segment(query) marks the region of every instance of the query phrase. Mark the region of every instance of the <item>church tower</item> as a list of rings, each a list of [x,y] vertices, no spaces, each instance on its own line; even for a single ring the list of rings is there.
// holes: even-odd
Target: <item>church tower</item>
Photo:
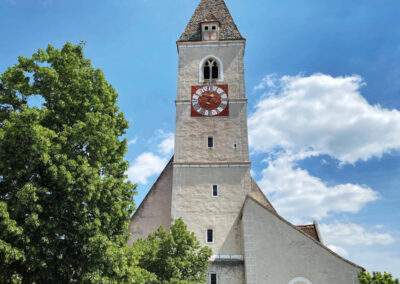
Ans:
[[[296,227],[280,217],[250,175],[250,168],[247,123],[247,102],[245,90],[244,67],[245,40],[241,35],[226,5],[224,0],[201,0],[177,44],[179,62],[176,108],[175,149],[174,156],[163,171],[133,216],[129,229],[133,236],[130,243],[139,238],[145,238],[161,225],[168,229],[175,219],[182,218],[190,231],[194,232],[202,246],[209,246],[213,252],[210,262],[208,284],[257,284],[262,283],[281,284],[332,284],[357,283],[357,274],[362,268],[340,257],[323,245],[317,223]]]
[[[202,0],[177,43],[179,60],[176,111],[175,148],[171,216],[174,219],[182,217],[190,231],[194,232],[202,244],[212,248],[213,254],[210,270],[210,283],[215,283],[214,278],[221,283],[244,283],[244,272],[240,220],[240,213],[247,194],[251,193],[251,184],[246,112],[247,102],[245,92],[244,65],[245,40],[240,34],[223,0]]]

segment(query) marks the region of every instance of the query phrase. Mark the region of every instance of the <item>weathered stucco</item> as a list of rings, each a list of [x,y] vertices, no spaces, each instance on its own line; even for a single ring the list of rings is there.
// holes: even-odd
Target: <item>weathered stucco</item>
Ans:
[[[249,191],[251,182],[248,167],[239,168],[174,168],[172,207],[172,219],[182,217],[186,223],[189,230],[195,233],[202,245],[207,245],[212,248],[213,254],[232,255],[242,255],[242,245],[240,223],[239,221],[240,213],[246,195]],[[206,229],[214,229],[214,243],[210,244],[206,242]],[[212,184],[218,185],[219,197],[212,196]]]
[[[130,246],[136,240],[140,238],[146,238],[149,233],[156,231],[159,226],[163,226],[167,230],[169,230],[171,223],[171,209],[172,181],[173,173],[172,158],[152,187],[147,195],[131,219],[130,225],[128,229],[132,236],[128,243]]]
[[[202,245],[206,245],[212,248],[214,255],[219,255],[223,258],[238,257],[243,259],[243,253],[240,222],[240,214],[246,195],[251,192],[251,184],[247,128],[247,102],[245,94],[243,61],[244,49],[244,40],[220,43],[178,43],[179,58],[178,73],[178,84],[176,108],[175,151],[171,217],[174,219],[182,217],[190,231],[194,232]],[[190,109],[191,91],[192,86],[203,84],[199,78],[200,66],[203,59],[209,57],[218,58],[223,74],[223,79],[214,83],[228,85],[229,108],[229,116],[211,117],[192,117]],[[244,270],[243,261],[228,261],[220,259],[211,263],[210,271],[218,272],[219,284],[238,283],[244,283]],[[206,229],[214,229],[214,243],[206,243]],[[212,196],[212,184],[218,185],[219,197]],[[207,139],[211,135],[214,140],[214,148],[207,148]]]
[[[247,135],[246,104],[230,104],[229,109],[230,113],[229,117],[190,117],[190,105],[177,105],[176,112],[175,154],[175,163],[216,162],[248,162],[249,157]],[[214,148],[207,148],[207,137],[212,136],[214,140]],[[236,144],[236,149],[233,145]]]
[[[191,87],[194,85],[199,85],[199,69],[200,63],[206,56],[217,56],[223,63],[224,82],[218,81],[218,84],[229,84],[229,99],[245,99],[244,70],[243,59],[245,43],[241,40],[237,41],[233,41],[220,43],[216,42],[212,43],[203,42],[197,43],[182,43],[178,44],[179,57],[178,70],[178,100],[191,100]]]
[[[216,261],[211,264],[209,269],[210,273],[218,273],[217,275],[218,283],[235,284],[241,284],[245,283],[243,262],[237,262],[239,261],[234,262],[224,261]]]
[[[245,258],[246,284],[286,284],[296,277],[304,277],[316,284],[353,284],[358,283],[357,276],[363,269],[340,257],[310,237],[299,231],[295,227],[265,208],[261,204],[248,197],[243,210],[242,223]]]

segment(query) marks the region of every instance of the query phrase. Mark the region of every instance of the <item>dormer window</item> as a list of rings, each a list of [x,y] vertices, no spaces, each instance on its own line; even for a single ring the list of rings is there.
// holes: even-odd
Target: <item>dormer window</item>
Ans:
[[[214,41],[218,40],[218,30],[219,24],[217,23],[203,23],[202,26],[202,35],[203,41]]]

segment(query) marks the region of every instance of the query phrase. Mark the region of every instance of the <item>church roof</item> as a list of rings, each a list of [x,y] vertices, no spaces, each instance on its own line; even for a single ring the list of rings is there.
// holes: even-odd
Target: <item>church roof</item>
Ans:
[[[208,22],[219,22],[220,24],[219,36],[220,40],[234,40],[243,39],[224,1],[225,0],[201,0],[189,22],[184,32],[181,36],[178,42],[187,41],[201,41],[202,38],[201,33],[201,23]]]
[[[308,235],[317,241],[322,242],[322,240],[318,230],[316,222],[313,224],[307,225],[303,225],[295,226],[299,229],[304,233]]]

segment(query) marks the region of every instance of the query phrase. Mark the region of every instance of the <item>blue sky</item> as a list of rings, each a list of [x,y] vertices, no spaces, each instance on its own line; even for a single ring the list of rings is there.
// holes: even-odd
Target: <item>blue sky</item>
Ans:
[[[400,278],[400,99],[400,16],[400,2],[395,0],[332,1],[322,0],[295,1],[251,0],[226,0],[227,4],[242,34],[247,40],[245,65],[253,175],[282,215],[295,223],[307,223],[316,218],[321,226],[325,244],[340,254],[370,270],[389,270]],[[47,0],[0,0],[0,73],[16,62],[18,55],[29,56],[39,48],[45,48],[49,43],[59,48],[67,41],[77,43],[82,40],[87,41],[85,53],[95,66],[103,70],[107,79],[120,94],[119,105],[131,125],[126,137],[131,142],[126,158],[131,162],[130,177],[139,184],[138,205],[172,154],[174,126],[177,71],[177,52],[175,42],[183,31],[198,2],[186,0],[109,0],[105,1]],[[267,137],[259,133],[271,133]]]

